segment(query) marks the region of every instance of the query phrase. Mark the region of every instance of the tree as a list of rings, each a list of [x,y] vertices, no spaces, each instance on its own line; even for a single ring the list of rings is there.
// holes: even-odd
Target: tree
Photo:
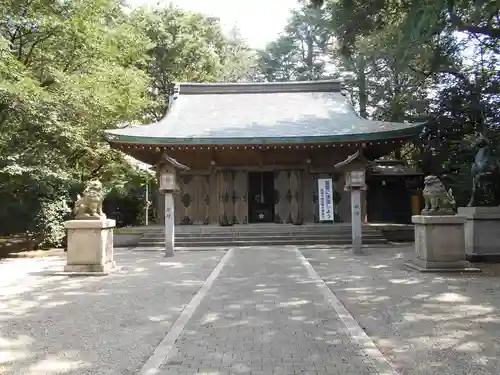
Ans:
[[[292,38],[285,36],[281,36],[276,40],[268,44],[264,50],[258,50],[257,53],[258,58],[256,67],[259,73],[260,79],[268,82],[283,81],[290,81],[296,79],[296,73],[297,57],[296,53],[295,42]]]
[[[466,195],[470,193],[470,185],[467,181],[471,162],[474,155],[469,145],[476,132],[487,133],[490,138],[498,138],[498,101],[499,97],[498,48],[499,8],[496,1],[412,1],[408,2],[378,1],[367,3],[356,0],[324,1],[325,8],[332,12],[341,55],[344,60],[355,59],[360,56],[370,59],[381,52],[387,57],[379,61],[386,61],[384,70],[389,69],[394,83],[388,87],[389,81],[380,76],[374,76],[385,96],[390,99],[378,106],[379,110],[374,113],[375,117],[382,116],[386,119],[398,119],[405,112],[413,117],[419,117],[428,122],[425,140],[404,147],[417,152],[409,152],[410,160],[424,160],[422,166],[426,172],[451,176],[449,183],[459,194],[459,202],[463,204]],[[412,105],[411,101],[405,100],[405,96],[418,99],[415,103],[425,110],[408,112]],[[410,90],[405,82],[420,85],[420,90]]]
[[[249,80],[257,58],[255,53],[243,38],[238,28],[234,27],[226,38],[227,45],[223,55],[221,56],[223,60],[222,62],[223,68],[222,73],[218,80],[224,82],[240,82]]]
[[[200,15],[169,8],[152,12],[124,12],[120,0],[78,0],[68,1],[46,0],[7,0],[0,3],[0,126],[0,217],[2,234],[25,232],[35,236],[40,244],[59,245],[64,237],[63,221],[70,210],[69,205],[84,182],[92,178],[100,178],[106,189],[115,191],[108,198],[109,207],[119,206],[115,201],[132,192],[136,203],[143,200],[138,196],[147,175],[125,161],[122,154],[109,149],[102,136],[102,131],[124,123],[142,123],[150,120],[152,107],[157,118],[162,116],[168,99],[168,84],[177,81],[215,81],[226,74],[236,80],[243,75],[248,62],[242,62],[246,47],[241,40],[225,38],[216,22]]]
[[[328,27],[327,13],[321,10],[308,8],[303,2],[300,8],[292,12],[282,34],[274,41],[268,44],[264,50],[257,51],[258,58],[256,67],[259,72],[260,79],[268,81],[313,80],[328,78],[336,73],[332,71],[331,56],[332,38],[333,34]]]
[[[143,10],[133,13],[134,23],[139,24],[142,30],[152,42],[152,46],[148,51],[149,58],[145,66],[145,70],[152,79],[151,83],[150,94],[154,104],[149,113],[149,119],[156,122],[164,116],[172,89],[172,85],[176,82],[213,82],[226,79],[237,81],[246,76],[251,66],[248,62],[248,49],[241,38],[234,32],[231,38],[224,37],[220,24],[216,20],[198,13],[187,12],[171,5],[165,8],[148,12]]]
[[[150,42],[145,35],[132,25],[121,11],[118,2],[107,0],[61,2],[36,0],[26,1],[11,0],[0,5],[0,47],[4,63],[0,74],[0,200],[3,204],[0,214],[4,232],[28,231],[37,234],[42,243],[59,244],[64,235],[62,221],[69,211],[72,189],[89,178],[100,177],[108,184],[116,182],[116,165],[123,165],[121,155],[111,151],[101,136],[101,131],[123,121],[139,118],[141,113],[150,104],[147,95],[148,77],[135,65],[144,61],[146,49]]]

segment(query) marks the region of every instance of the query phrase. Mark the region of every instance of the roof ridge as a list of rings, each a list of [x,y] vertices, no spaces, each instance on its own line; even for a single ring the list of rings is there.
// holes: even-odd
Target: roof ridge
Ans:
[[[284,93],[307,92],[341,92],[342,88],[342,81],[338,80],[321,80],[317,81],[305,81],[283,82],[256,82],[234,83],[177,83],[176,85],[181,95],[240,94]]]

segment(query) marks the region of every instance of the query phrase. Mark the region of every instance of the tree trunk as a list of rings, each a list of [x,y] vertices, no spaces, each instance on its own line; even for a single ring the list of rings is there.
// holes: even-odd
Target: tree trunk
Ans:
[[[367,110],[368,98],[366,76],[366,61],[363,55],[359,55],[357,58],[357,82],[359,93],[359,113],[362,118],[368,118]]]

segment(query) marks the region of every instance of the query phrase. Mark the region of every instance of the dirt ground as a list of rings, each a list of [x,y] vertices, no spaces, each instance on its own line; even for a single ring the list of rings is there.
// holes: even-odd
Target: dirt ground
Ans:
[[[0,259],[11,258],[28,258],[49,256],[60,255],[65,251],[62,249],[54,249],[54,248],[39,250],[35,250],[36,245],[32,238],[24,234],[17,234],[19,235],[1,236],[0,239]]]

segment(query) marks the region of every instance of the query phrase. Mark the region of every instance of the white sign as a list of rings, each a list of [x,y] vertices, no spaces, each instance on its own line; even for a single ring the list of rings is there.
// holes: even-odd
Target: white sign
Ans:
[[[318,188],[319,210],[319,221],[334,221],[334,214],[333,191],[333,184],[331,178],[319,178],[318,181]]]
[[[363,187],[365,184],[365,171],[351,171],[350,175],[351,179],[351,186],[354,187]]]
[[[163,190],[167,190],[171,191],[175,190],[175,175],[172,173],[162,173],[160,177],[160,189]]]

